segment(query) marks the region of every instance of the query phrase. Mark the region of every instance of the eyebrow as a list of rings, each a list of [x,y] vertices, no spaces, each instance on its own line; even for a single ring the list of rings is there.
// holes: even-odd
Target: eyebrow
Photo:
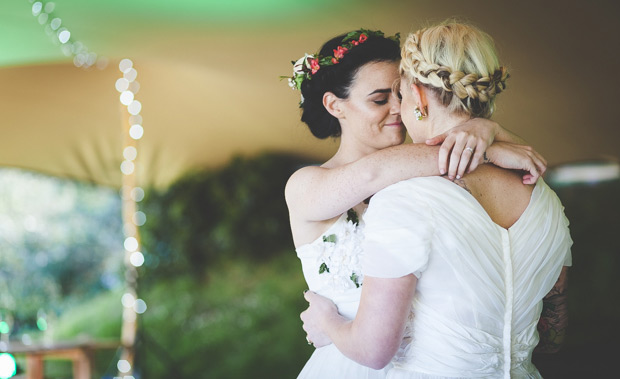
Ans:
[[[391,87],[390,89],[379,89],[375,90],[369,94],[367,95],[370,96],[377,93],[391,93],[392,91]]]

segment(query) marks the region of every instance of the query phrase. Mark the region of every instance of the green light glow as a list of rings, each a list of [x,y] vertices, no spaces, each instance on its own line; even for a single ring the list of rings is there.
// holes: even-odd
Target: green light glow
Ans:
[[[8,334],[10,330],[10,328],[6,321],[1,321],[0,324],[0,334]]]
[[[42,331],[48,330],[47,329],[47,323],[45,319],[43,318],[39,318],[37,321],[37,327]]]

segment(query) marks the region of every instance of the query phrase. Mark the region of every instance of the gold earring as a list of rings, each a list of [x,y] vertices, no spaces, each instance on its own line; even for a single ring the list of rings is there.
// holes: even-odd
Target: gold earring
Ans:
[[[421,120],[428,115],[428,110],[427,106],[424,106],[422,111],[419,107],[416,107],[414,110],[414,115],[415,115],[417,120]]]

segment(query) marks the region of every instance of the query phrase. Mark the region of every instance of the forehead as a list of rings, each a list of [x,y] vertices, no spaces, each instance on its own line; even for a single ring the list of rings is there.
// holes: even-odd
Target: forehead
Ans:
[[[367,94],[377,89],[390,89],[395,81],[399,79],[398,62],[371,62],[361,67],[357,73],[351,88],[351,92],[362,92]]]

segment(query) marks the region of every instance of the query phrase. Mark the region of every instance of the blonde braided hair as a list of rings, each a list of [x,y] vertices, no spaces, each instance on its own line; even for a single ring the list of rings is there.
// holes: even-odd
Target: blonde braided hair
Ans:
[[[506,81],[509,76],[506,67],[500,67],[491,37],[474,26],[451,21],[435,26],[423,29],[409,35],[403,45],[401,53],[402,57],[400,68],[401,75],[412,83],[421,84],[437,93],[440,100],[451,112],[465,113],[473,117],[489,118],[494,110],[495,96],[506,88]]]

